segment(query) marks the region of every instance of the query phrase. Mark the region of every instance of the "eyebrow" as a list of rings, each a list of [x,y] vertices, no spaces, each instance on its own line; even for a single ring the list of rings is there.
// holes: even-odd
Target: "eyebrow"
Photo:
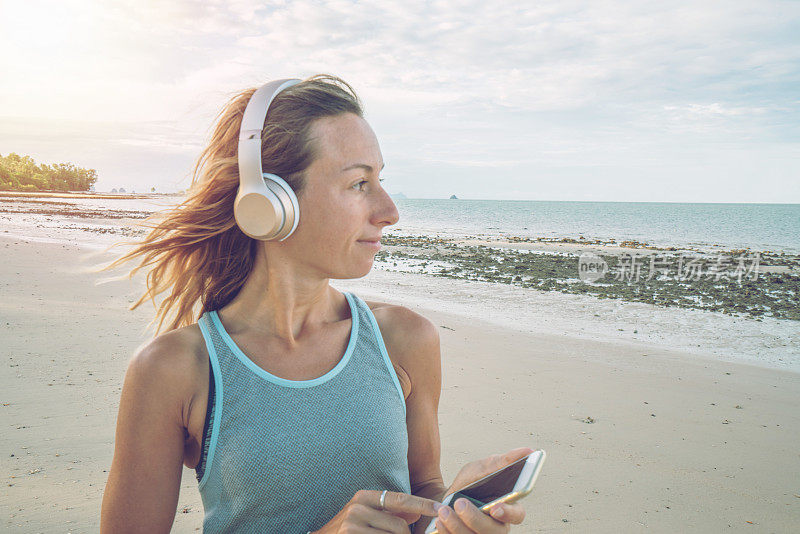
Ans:
[[[341,170],[344,172],[352,169],[359,168],[363,169],[370,173],[374,170],[372,166],[365,164],[361,163],[357,163],[349,166]],[[385,166],[385,161],[383,165],[382,165],[380,171],[381,169],[382,171]]]

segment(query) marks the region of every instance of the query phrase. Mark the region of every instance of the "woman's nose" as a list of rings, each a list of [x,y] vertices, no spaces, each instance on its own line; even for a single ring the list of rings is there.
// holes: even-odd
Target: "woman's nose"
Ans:
[[[385,190],[381,189],[381,201],[379,209],[376,212],[378,223],[384,226],[388,226],[396,224],[399,220],[399,213],[395,204],[389,195]]]

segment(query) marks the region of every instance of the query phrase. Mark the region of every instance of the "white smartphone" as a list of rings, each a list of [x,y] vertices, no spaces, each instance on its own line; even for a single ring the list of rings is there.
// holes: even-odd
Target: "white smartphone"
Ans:
[[[461,497],[467,499],[483,512],[488,514],[493,507],[501,503],[511,503],[517,501],[530,493],[546,457],[545,451],[537,450],[503,468],[488,475],[478,480],[456,492],[445,496],[441,503],[449,506]],[[436,518],[433,518],[426,529],[424,534],[437,534],[436,525]]]

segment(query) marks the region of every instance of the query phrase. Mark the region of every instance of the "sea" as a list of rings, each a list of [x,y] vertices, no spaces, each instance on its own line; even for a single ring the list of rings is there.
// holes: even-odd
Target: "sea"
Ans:
[[[558,239],[614,240],[618,242],[634,240],[657,246],[672,246],[714,251],[746,249],[791,254],[800,254],[800,204],[620,202],[435,199],[394,199],[401,217],[397,224],[383,231],[392,235],[420,235],[450,237],[476,237],[484,239],[516,237]],[[155,195],[147,198],[41,198],[37,200],[62,204],[77,209],[155,211],[180,201],[180,197]],[[49,225],[45,218],[32,216],[28,221],[47,235]],[[6,198],[2,204],[15,202]]]
[[[800,253],[800,204],[752,204],[624,202],[546,201],[407,199],[397,199],[396,203],[401,217],[395,229],[411,234],[439,233],[448,235],[505,236],[559,238],[579,238],[622,241],[633,240],[659,246],[693,247],[700,249],[744,249],[792,253]]]

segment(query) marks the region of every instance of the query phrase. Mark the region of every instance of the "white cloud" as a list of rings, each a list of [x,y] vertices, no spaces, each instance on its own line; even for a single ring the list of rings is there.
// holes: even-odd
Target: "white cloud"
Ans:
[[[84,131],[96,124],[147,121],[160,127],[129,132],[108,145],[147,149],[147,158],[155,153],[182,154],[201,145],[220,106],[236,91],[274,78],[327,72],[341,76],[357,89],[388,158],[404,162],[395,172],[407,177],[432,163],[453,169],[451,183],[457,183],[464,168],[576,169],[567,182],[596,167],[626,169],[638,165],[672,168],[671,158],[700,145],[704,151],[743,142],[739,150],[754,153],[778,142],[797,142],[798,99],[794,95],[800,80],[800,49],[792,32],[800,18],[800,3],[754,1],[643,3],[617,1],[520,3],[473,1],[350,2],[301,0],[264,2],[234,0],[141,2],[87,2],[5,1],[0,14],[0,47],[9,52],[0,57],[0,116],[86,121]],[[798,172],[800,161],[786,160],[786,173]]]

